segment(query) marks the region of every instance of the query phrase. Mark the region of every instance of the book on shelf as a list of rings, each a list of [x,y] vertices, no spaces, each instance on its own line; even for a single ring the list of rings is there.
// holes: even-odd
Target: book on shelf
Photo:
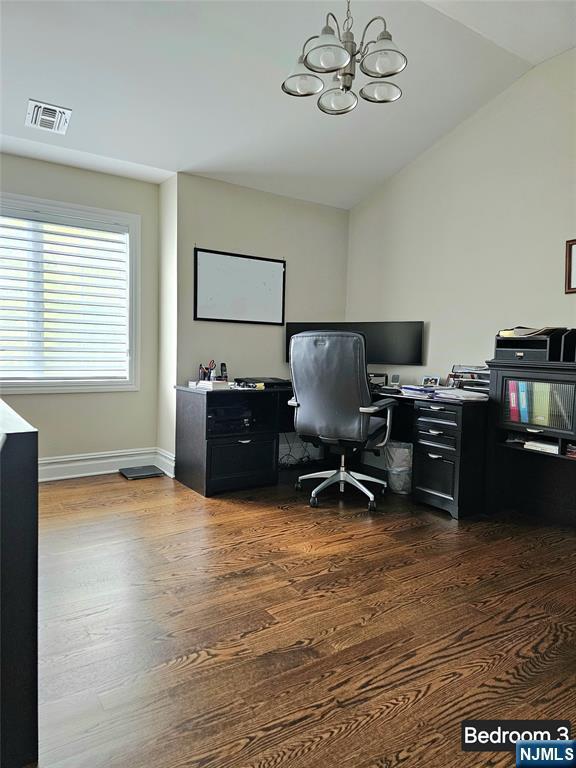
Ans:
[[[520,415],[518,397],[518,382],[515,380],[509,380],[508,385],[509,406],[510,420],[514,422],[520,422]]]
[[[554,443],[537,440],[529,440],[524,443],[524,448],[529,450],[533,450],[552,454],[559,455],[560,451],[559,443]]]
[[[524,381],[518,381],[518,403],[520,414],[520,418],[522,422],[526,423],[530,422],[528,393],[528,383]]]
[[[550,405],[550,383],[546,382],[535,382],[533,386],[532,421],[536,424],[541,425],[548,425],[549,421]]]

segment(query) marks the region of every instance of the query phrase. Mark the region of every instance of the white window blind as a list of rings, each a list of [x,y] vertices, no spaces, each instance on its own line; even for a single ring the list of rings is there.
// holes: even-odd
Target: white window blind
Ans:
[[[129,382],[131,377],[130,268],[130,229],[129,224],[85,221],[76,212],[47,215],[40,212],[13,215],[4,208],[0,219],[0,379],[3,385],[37,382],[51,383]]]

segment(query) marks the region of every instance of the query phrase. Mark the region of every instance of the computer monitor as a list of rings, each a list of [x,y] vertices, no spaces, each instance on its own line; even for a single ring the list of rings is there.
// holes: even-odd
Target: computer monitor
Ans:
[[[367,363],[372,364],[407,365],[423,365],[423,321],[411,321],[399,322],[385,321],[383,322],[293,322],[286,324],[286,361],[289,362],[289,350],[291,336],[301,332],[315,330],[338,330],[362,333],[365,337],[366,345]]]

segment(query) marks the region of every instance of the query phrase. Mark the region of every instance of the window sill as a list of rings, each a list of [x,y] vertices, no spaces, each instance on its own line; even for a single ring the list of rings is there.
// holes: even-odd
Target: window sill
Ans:
[[[6,395],[41,394],[91,393],[104,392],[114,392],[137,391],[141,388],[137,383],[128,381],[124,382],[100,381],[72,382],[18,382],[4,383],[0,381],[0,397]]]

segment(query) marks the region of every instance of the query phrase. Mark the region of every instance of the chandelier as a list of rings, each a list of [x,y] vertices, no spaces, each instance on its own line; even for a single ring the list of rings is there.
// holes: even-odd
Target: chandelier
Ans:
[[[282,89],[286,94],[297,97],[306,97],[320,94],[317,103],[320,110],[329,115],[339,115],[349,113],[357,106],[358,98],[352,88],[356,74],[357,62],[361,72],[370,79],[360,88],[359,93],[364,100],[374,103],[388,103],[398,100],[403,93],[395,83],[384,80],[401,72],[407,66],[407,57],[395,46],[383,16],[375,16],[365,26],[359,46],[355,42],[352,28],[354,20],[350,10],[350,0],[347,0],[347,13],[341,28],[335,15],[331,12],[326,15],[326,23],[319,35],[312,36],[305,41],[295,68],[282,84]],[[368,30],[374,24],[382,24],[382,29],[375,39],[367,40]],[[327,89],[321,75],[333,75]]]

